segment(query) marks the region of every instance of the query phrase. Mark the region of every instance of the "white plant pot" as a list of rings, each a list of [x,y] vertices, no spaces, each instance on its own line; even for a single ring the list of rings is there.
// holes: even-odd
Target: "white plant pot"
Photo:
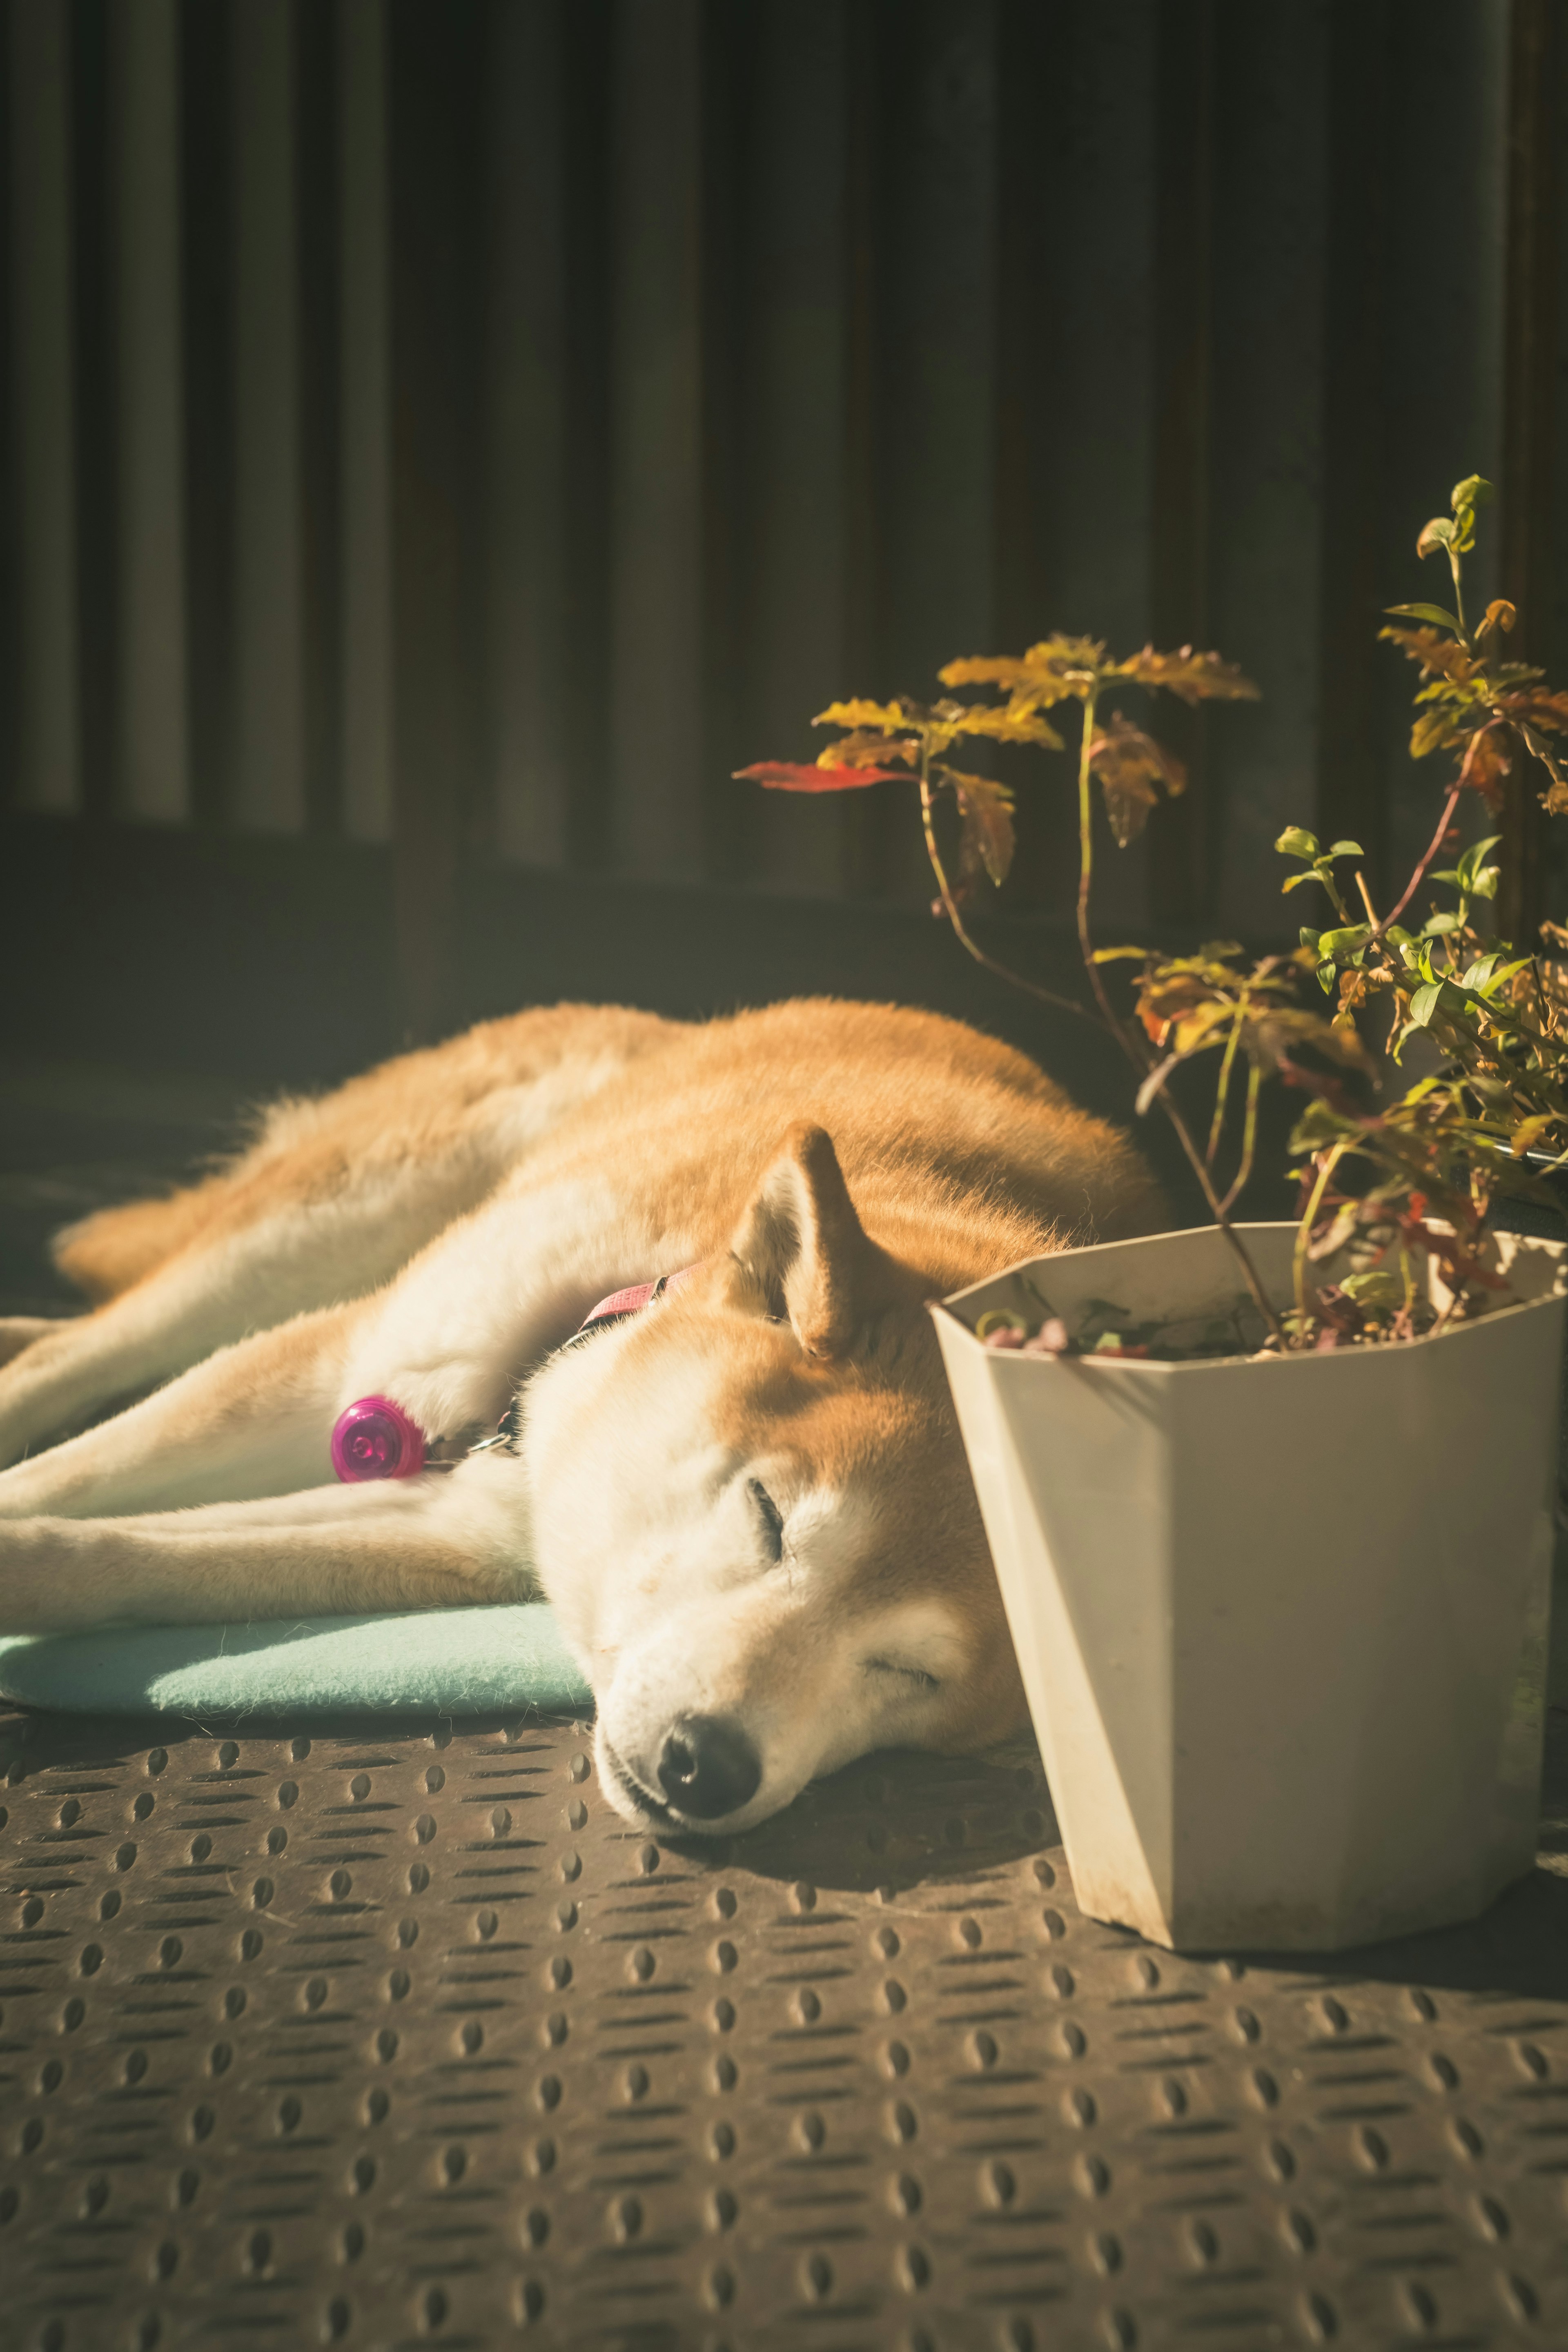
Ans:
[[[932,1308],[1079,1903],[1091,1915],[1181,1949],[1331,1949],[1472,1917],[1534,1863],[1543,1720],[1560,1368],[1563,1340],[1563,1244],[1503,1235],[1498,1244],[1515,1303],[1408,1345],[1179,1363],[1031,1356],[983,1347],[970,1327],[991,1307],[1074,1319],[1097,1297],[1127,1307],[1131,1321],[1203,1315],[1236,1302],[1242,1285],[1215,1228],[1060,1252],[993,1278]],[[1293,1224],[1241,1228],[1271,1297],[1289,1300]]]

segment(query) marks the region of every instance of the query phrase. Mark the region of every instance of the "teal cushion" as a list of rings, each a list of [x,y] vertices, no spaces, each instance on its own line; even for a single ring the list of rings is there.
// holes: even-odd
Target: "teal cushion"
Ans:
[[[82,1712],[205,1714],[360,1709],[479,1713],[531,1706],[555,1712],[584,1713],[593,1697],[545,1603],[531,1603],[357,1617],[330,1617],[231,1624],[125,1628],[80,1633],[0,1636],[0,1697],[32,1707]]]

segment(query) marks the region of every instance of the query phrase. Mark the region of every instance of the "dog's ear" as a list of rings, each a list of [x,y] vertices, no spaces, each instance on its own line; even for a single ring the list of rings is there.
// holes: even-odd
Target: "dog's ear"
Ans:
[[[867,1313],[887,1288],[889,1268],[883,1254],[864,1232],[851,1201],[830,1137],[821,1127],[803,1122],[788,1130],[782,1150],[743,1216],[730,1246],[735,1274],[732,1293],[772,1317],[788,1319],[805,1354],[823,1359],[847,1351]]]

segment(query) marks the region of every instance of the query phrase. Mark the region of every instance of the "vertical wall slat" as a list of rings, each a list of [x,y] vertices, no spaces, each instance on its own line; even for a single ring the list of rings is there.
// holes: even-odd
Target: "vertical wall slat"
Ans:
[[[840,0],[763,0],[755,11],[752,91],[743,163],[752,313],[744,377],[748,409],[742,445],[750,592],[742,609],[743,706],[754,742],[775,756],[813,757],[823,744],[806,722],[833,697],[856,689],[849,636],[851,496],[845,414],[851,328],[849,189],[849,23]],[[765,888],[831,893],[844,881],[844,835],[838,810],[773,794],[759,799],[752,835],[752,878]]]
[[[192,808],[196,823],[220,827],[229,816],[235,740],[235,372],[231,11],[208,0],[183,0],[181,21],[183,232],[188,680]]]
[[[389,239],[386,21],[385,0],[339,0],[342,291],[340,316],[341,475],[342,568],[342,790],[344,828],[352,838],[383,842],[391,836],[393,798]]]
[[[480,670],[473,599],[479,541],[474,512],[479,466],[478,354],[485,299],[478,211],[483,182],[479,162],[487,12],[478,0],[445,0],[437,11],[419,0],[394,0],[388,14],[388,155],[391,204],[392,628],[394,896],[405,1034],[417,1038],[439,1033],[450,978],[452,920],[459,846],[471,836],[482,804],[476,716]]]
[[[235,532],[235,740],[232,814],[239,825],[267,831],[298,831],[305,819],[305,777],[299,315],[297,258],[293,10],[276,0],[227,0],[232,9],[232,95],[234,134]]]
[[[1152,387],[1154,427],[1150,528],[1152,638],[1160,647],[1212,643],[1210,556],[1213,372],[1215,0],[1164,0],[1159,13],[1152,147],[1155,162]],[[1165,710],[1160,713],[1160,733],[1189,768],[1187,793],[1162,814],[1160,840],[1152,873],[1152,910],[1158,919],[1191,923],[1206,915],[1210,895],[1209,860],[1215,820],[1205,713]]]
[[[1110,0],[1095,9],[1053,9],[1047,77],[1037,85],[1037,101],[1048,97],[1053,135],[1042,140],[1033,125],[1042,165],[1036,187],[1046,222],[1044,288],[1005,287],[997,299],[1006,308],[1045,296],[1048,308],[1037,415],[1045,502],[1040,520],[1050,600],[1030,638],[1058,628],[1102,639],[1114,650],[1132,651],[1151,635],[1155,428],[1149,387],[1153,370],[1157,203],[1155,161],[1156,21],[1149,0]],[[1151,866],[1165,856],[1163,828],[1122,851],[1104,828],[1098,886],[1104,922],[1116,925],[1147,918]],[[1059,845],[1056,873],[1041,877],[1048,901],[1062,908],[1076,886],[1072,770],[1059,760],[1048,771],[1031,765],[1027,824],[1037,801],[1048,801],[1047,837]]]
[[[1361,843],[1374,905],[1391,905],[1378,706],[1389,654],[1376,640],[1383,605],[1394,599],[1382,573],[1381,503],[1389,435],[1383,389],[1384,311],[1394,224],[1385,142],[1381,134],[1395,70],[1395,15],[1387,0],[1332,0],[1330,33],[1329,199],[1324,298],[1318,771],[1312,824],[1323,840],[1351,837]]]
[[[994,0],[900,0],[883,18],[883,69],[896,143],[884,151],[882,185],[880,474],[885,646],[881,685],[926,695],[942,659],[991,640],[995,572],[994,493],[994,418],[991,371],[996,328],[995,235],[997,7]]]
[[[28,810],[70,812],[79,802],[79,665],[76,558],[75,410],[71,341],[70,17],[57,0],[11,0],[8,15],[8,123],[12,308],[8,336],[16,523],[15,803]]]
[[[297,380],[300,524],[301,685],[305,819],[311,830],[333,834],[342,830],[342,607],[340,353],[336,331],[342,299],[342,266],[338,9],[295,0],[295,249],[300,344]]]
[[[1500,534],[1500,581],[1521,616],[1510,652],[1544,667],[1555,647],[1551,582],[1561,555],[1552,535],[1553,425],[1561,364],[1557,316],[1557,177],[1552,118],[1563,103],[1562,31],[1552,0],[1512,0],[1508,110],[1508,194]],[[1504,880],[1498,915],[1505,936],[1533,944],[1546,905],[1548,824],[1539,801],[1540,774],[1521,762],[1508,781],[1502,821]]]
[[[565,15],[571,0],[539,0],[536,5],[499,10],[490,64],[491,157],[489,382],[489,643],[496,846],[506,856],[553,867],[567,858],[571,815],[572,475],[565,81]]]
[[[612,832],[616,861],[647,878],[698,878],[703,874],[703,376],[701,256],[701,0],[618,0],[613,64],[614,188],[610,704]]]
[[[111,9],[109,16],[113,118],[113,213],[118,415],[119,805],[135,819],[179,823],[188,816],[182,322],[177,24],[175,0],[140,0],[134,7]]]
[[[1449,584],[1442,561],[1417,561],[1414,545],[1424,520],[1446,508],[1452,483],[1474,470],[1497,482],[1500,471],[1509,0],[1430,0],[1422,14],[1420,40],[1405,38],[1405,12],[1397,9],[1393,100],[1381,126],[1390,188],[1419,191],[1420,235],[1411,235],[1396,218],[1396,262],[1384,281],[1383,368],[1377,396],[1390,423],[1382,475],[1379,604],[1433,597]],[[1415,762],[1407,755],[1415,672],[1392,647],[1377,648],[1384,816],[1390,880],[1401,887],[1430,839],[1449,762],[1436,756]],[[1478,550],[1468,567],[1472,596],[1497,593],[1499,535],[1494,510],[1482,516]],[[1433,123],[1444,124],[1441,158],[1432,148]]]
[[[1273,841],[1314,803],[1319,654],[1321,399],[1327,173],[1328,36],[1321,10],[1255,11],[1225,0],[1218,12],[1215,207],[1215,270],[1212,484],[1216,520],[1213,557],[1213,632],[1219,647],[1267,689],[1261,703],[1227,708],[1212,719],[1207,743],[1222,826],[1211,847],[1217,887],[1211,909],[1226,925],[1246,929],[1279,893],[1279,869]]]
[[[882,644],[872,689],[933,697],[939,664],[953,656],[992,644],[997,572],[994,493],[996,425],[993,376],[998,293],[996,265],[998,0],[896,0],[879,13],[885,115],[879,212],[878,512]],[[890,828],[885,870],[889,886],[905,893],[930,891],[917,829]]]

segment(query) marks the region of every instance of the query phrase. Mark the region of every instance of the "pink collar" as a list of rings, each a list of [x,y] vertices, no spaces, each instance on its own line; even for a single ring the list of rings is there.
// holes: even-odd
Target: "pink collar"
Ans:
[[[339,1480],[353,1483],[418,1475],[431,1457],[431,1441],[399,1404],[386,1397],[372,1394],[347,1406],[331,1433],[331,1459]],[[682,1286],[701,1270],[700,1263],[652,1282],[626,1287],[600,1301],[584,1319],[574,1338],[580,1338],[595,1325],[628,1318],[660,1297]],[[515,1452],[519,1410],[515,1397],[494,1434],[471,1446],[458,1442],[462,1452],[479,1452],[498,1448]],[[437,1466],[451,1467],[451,1454]]]
[[[584,1332],[597,1322],[622,1319],[636,1313],[660,1297],[683,1286],[702,1270],[703,1261],[654,1281],[623,1288],[600,1301],[584,1318],[579,1329]]]

